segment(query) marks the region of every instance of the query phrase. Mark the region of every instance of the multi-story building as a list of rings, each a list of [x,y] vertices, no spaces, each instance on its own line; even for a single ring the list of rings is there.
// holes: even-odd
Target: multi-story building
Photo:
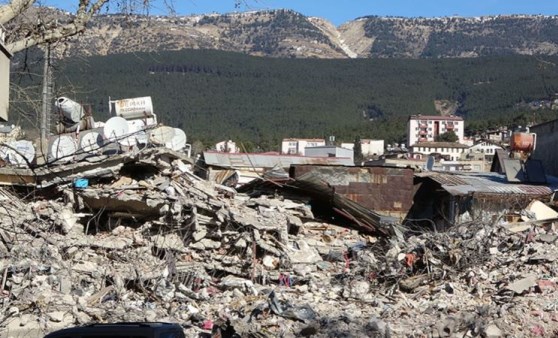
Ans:
[[[416,142],[410,149],[411,154],[418,154],[428,156],[426,155],[437,154],[446,159],[450,161],[454,161],[459,160],[469,147],[466,145],[455,142]]]
[[[461,117],[453,116],[439,116],[417,115],[409,116],[407,138],[407,144],[409,147],[421,142],[431,142],[435,141],[437,136],[441,135],[447,132],[453,131],[457,135],[459,143],[463,143],[464,135],[464,122]]]
[[[303,139],[290,138],[282,140],[281,149],[281,154],[298,155],[304,156],[304,151],[306,147],[312,147],[325,146],[326,144],[325,139]]]

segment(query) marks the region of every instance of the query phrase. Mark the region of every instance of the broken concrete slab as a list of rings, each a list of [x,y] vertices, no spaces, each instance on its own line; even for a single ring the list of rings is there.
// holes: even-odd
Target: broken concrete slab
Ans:
[[[535,275],[528,275],[528,276],[521,278],[506,286],[506,289],[510,290],[516,293],[517,294],[521,294],[529,290],[530,288],[535,286],[537,281],[537,276]]]

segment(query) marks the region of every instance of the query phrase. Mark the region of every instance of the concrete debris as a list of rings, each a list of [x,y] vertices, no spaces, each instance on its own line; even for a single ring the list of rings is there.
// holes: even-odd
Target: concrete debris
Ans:
[[[188,337],[491,337],[555,336],[558,331],[558,251],[554,248],[558,234],[552,218],[536,216],[519,223],[520,216],[514,217],[514,222],[468,223],[458,224],[440,232],[433,228],[407,228],[400,237],[358,231],[327,213],[287,194],[249,195],[197,178],[180,159],[151,153],[126,163],[112,174],[96,176],[88,172],[88,187],[77,189],[71,184],[58,185],[54,192],[31,194],[0,190],[3,208],[0,213],[0,337],[40,336],[60,328],[97,322],[134,321],[164,321],[180,323]],[[537,206],[545,215],[550,214],[547,209]]]

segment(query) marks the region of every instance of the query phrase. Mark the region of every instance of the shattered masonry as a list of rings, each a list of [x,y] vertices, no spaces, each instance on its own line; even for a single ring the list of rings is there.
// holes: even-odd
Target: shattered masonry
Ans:
[[[190,164],[178,154],[166,149],[151,149],[136,155],[123,155],[114,161],[61,166],[54,172],[37,172],[30,181],[24,172],[9,177],[0,172],[0,177],[5,183],[19,179],[18,186],[0,189],[0,303],[0,337],[37,337],[60,328],[94,322],[137,321],[167,321],[182,324],[187,337],[232,337],[233,333],[243,337],[518,337],[555,336],[558,332],[558,314],[556,228],[557,213],[543,203],[536,200],[483,222],[474,219],[451,226],[445,231],[407,219],[404,225],[396,218],[380,215],[345,198],[340,188],[323,182],[325,166],[318,175],[309,171],[280,182],[265,180],[247,186],[244,193],[223,185],[205,181],[192,174]],[[452,189],[442,177],[415,179],[403,171],[402,177],[427,188],[429,184],[444,197]],[[81,177],[89,178],[87,188],[75,188],[74,180]]]

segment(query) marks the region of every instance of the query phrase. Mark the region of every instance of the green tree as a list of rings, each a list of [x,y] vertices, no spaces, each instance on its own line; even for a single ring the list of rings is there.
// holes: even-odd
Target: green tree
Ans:
[[[458,137],[455,133],[454,131],[448,131],[448,132],[438,135],[435,139],[435,141],[440,142],[457,142],[459,138]]]

